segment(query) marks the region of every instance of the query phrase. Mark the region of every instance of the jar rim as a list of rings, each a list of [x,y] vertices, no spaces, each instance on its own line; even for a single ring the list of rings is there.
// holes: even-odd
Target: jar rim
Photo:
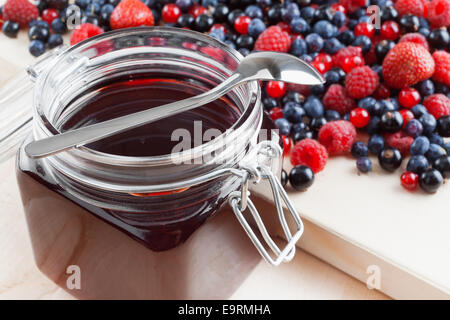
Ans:
[[[233,125],[227,130],[211,140],[193,148],[176,153],[154,156],[147,156],[143,157],[119,155],[102,152],[83,146],[81,146],[65,152],[77,158],[81,158],[101,163],[111,164],[125,166],[162,165],[185,159],[191,158],[193,154],[201,154],[208,153],[217,142],[227,145],[225,141],[229,142],[237,139],[240,134],[239,129],[235,130],[237,125],[255,117],[259,111],[257,107],[258,103],[253,104],[253,109],[249,113],[247,109],[252,106],[251,102],[246,100],[246,105]],[[57,60],[61,61],[70,55],[82,52],[97,42],[111,40],[121,36],[138,35],[142,34],[155,33],[156,38],[158,33],[170,34],[174,36],[189,36],[195,38],[212,46],[223,50],[228,55],[238,63],[244,58],[239,52],[232,48],[211,37],[195,31],[165,27],[139,27],[137,28],[130,28],[112,31],[98,35],[71,47],[58,56]],[[38,103],[35,109],[38,118],[47,120],[44,125],[46,132],[49,136],[61,133],[45,115]],[[242,85],[246,87],[249,92],[255,92],[259,101],[260,99],[260,88],[256,80]],[[41,91],[43,86],[50,80],[53,75],[54,70],[50,70],[45,75],[41,83]]]

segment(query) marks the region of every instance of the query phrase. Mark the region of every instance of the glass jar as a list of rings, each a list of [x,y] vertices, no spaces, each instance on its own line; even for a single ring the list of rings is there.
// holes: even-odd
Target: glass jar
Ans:
[[[38,267],[58,283],[69,264],[89,273],[88,290],[79,296],[92,298],[126,296],[153,298],[207,297],[217,289],[199,284],[228,281],[237,274],[246,275],[257,260],[244,244],[236,242],[241,231],[230,231],[230,217],[208,219],[217,214],[227,201],[244,230],[265,260],[274,265],[293,259],[296,244],[303,231],[303,225],[279,181],[282,153],[272,123],[262,111],[259,84],[252,82],[238,87],[219,100],[191,111],[144,126],[86,146],[79,147],[41,159],[31,159],[25,153],[24,146],[31,141],[49,137],[64,131],[164,104],[201,93],[212,88],[231,75],[242,57],[239,53],[211,38],[195,32],[170,28],[135,28],[103,34],[70,48],[60,48],[35,66],[28,68],[34,82],[33,115],[33,132],[27,137],[18,154],[17,175]],[[250,197],[249,185],[259,188],[264,182],[271,187],[278,217],[287,237],[287,245],[281,250],[270,237]],[[297,225],[297,230],[289,231],[282,205],[282,199]],[[126,270],[128,280],[111,285],[111,279],[119,277]],[[229,247],[218,257],[211,244]],[[238,283],[221,290],[220,297],[227,297]],[[183,283],[184,294],[178,295],[174,281]],[[205,277],[197,276],[194,285],[190,279],[203,269]],[[48,258],[50,253],[60,257],[60,262]],[[217,277],[217,273],[227,273],[227,277]],[[203,261],[203,266],[196,266],[196,261]],[[179,137],[190,138],[180,142]],[[215,259],[223,264],[214,264]]]

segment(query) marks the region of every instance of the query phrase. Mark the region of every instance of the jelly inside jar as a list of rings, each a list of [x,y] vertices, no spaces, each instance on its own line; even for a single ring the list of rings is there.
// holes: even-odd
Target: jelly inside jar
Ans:
[[[233,125],[239,118],[241,111],[228,98],[223,97],[206,105],[151,123],[124,132],[87,145],[90,149],[114,155],[144,157],[165,155],[173,153],[179,143],[183,140],[183,148],[190,143],[190,149],[205,142],[203,137],[206,130],[211,129],[216,129],[223,133]],[[99,88],[94,88],[80,97],[78,101],[83,101],[61,126],[61,132],[101,122],[129,114],[157,107],[194,96],[204,92],[200,87],[180,80],[156,78],[145,78],[143,79],[119,80],[108,84],[104,84]],[[189,133],[187,138],[185,133]]]

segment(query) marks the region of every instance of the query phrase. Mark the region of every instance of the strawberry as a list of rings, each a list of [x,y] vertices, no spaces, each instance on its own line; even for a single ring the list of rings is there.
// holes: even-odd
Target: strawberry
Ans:
[[[6,21],[10,20],[19,23],[22,28],[27,26],[33,20],[37,19],[39,16],[39,12],[38,8],[27,0],[7,0],[3,8],[3,20]]]
[[[446,86],[450,86],[450,53],[447,52],[442,50],[438,50],[440,51],[435,51],[432,56],[434,60],[436,65],[435,72],[433,75],[433,79],[446,85]]]
[[[117,6],[112,13],[110,17],[110,25],[112,29],[119,29],[132,27],[145,26],[154,26],[154,18],[152,12],[144,3],[139,0],[122,0]]]
[[[290,48],[291,44],[291,40],[289,34],[281,29],[279,26],[272,26],[268,28],[263,32],[259,36],[255,44],[255,50],[264,51],[269,51],[288,52]]]
[[[429,51],[429,45],[426,38],[422,34],[418,33],[407,33],[400,38],[399,43],[406,42],[411,42],[422,45],[423,46]]]
[[[432,76],[435,70],[435,63],[430,53],[421,45],[410,42],[403,42],[398,44],[390,50],[384,59],[382,66],[382,73],[386,84],[394,88],[399,89],[413,85],[420,81],[426,80]]]
[[[76,29],[75,29],[71,37],[70,44],[74,45],[82,41],[92,37],[100,34],[104,32],[104,30],[97,26],[89,23],[86,23],[81,25]]]

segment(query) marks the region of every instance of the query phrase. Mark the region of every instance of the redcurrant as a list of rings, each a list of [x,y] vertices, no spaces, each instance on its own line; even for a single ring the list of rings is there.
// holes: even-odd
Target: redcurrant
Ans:
[[[412,88],[405,88],[400,91],[400,92],[398,96],[398,100],[400,105],[406,108],[411,108],[418,104],[420,102],[421,98],[420,94],[416,89]]]
[[[401,176],[401,184],[405,189],[409,190],[413,190],[417,188],[418,184],[418,176],[416,173],[410,172],[404,172]]]
[[[380,32],[382,38],[389,40],[397,40],[400,35],[400,28],[398,24],[394,21],[387,21],[382,24]]]
[[[354,31],[355,36],[366,36],[370,38],[371,38],[374,36],[375,32],[375,28],[373,25],[373,24],[366,22],[361,22],[355,26]]]
[[[237,18],[236,18],[234,22],[234,27],[237,32],[241,34],[248,34],[248,28],[251,21],[251,18],[247,16],[241,16]]]
[[[349,57],[345,58],[342,64],[342,69],[347,73],[349,73],[353,68],[364,65],[364,61],[361,57],[357,56],[351,56],[353,57]]]
[[[270,110],[269,113],[270,116],[273,121],[277,119],[279,119],[283,117],[283,112],[281,108],[279,107],[275,107]]]
[[[273,98],[280,98],[284,96],[286,92],[286,85],[284,82],[278,81],[269,81],[266,86],[266,91],[269,96]]]
[[[59,16],[59,14],[57,10],[55,9],[46,9],[42,12],[41,18],[45,21],[50,25],[51,24],[53,20],[57,19]]]
[[[163,20],[167,23],[176,23],[178,19],[181,14],[181,10],[180,9],[176,4],[171,3],[165,5],[162,10],[162,16]]]
[[[292,144],[291,139],[287,136],[283,135],[282,137],[283,145],[283,156],[285,156],[289,155],[290,150],[292,146]]]
[[[362,128],[368,125],[370,120],[370,116],[368,111],[366,109],[362,108],[354,108],[350,113],[350,120],[353,125],[358,128]]]
[[[401,116],[402,114],[403,122],[403,129],[409,121],[413,119],[414,119],[414,115],[411,110],[406,109],[402,109],[400,112]]]

